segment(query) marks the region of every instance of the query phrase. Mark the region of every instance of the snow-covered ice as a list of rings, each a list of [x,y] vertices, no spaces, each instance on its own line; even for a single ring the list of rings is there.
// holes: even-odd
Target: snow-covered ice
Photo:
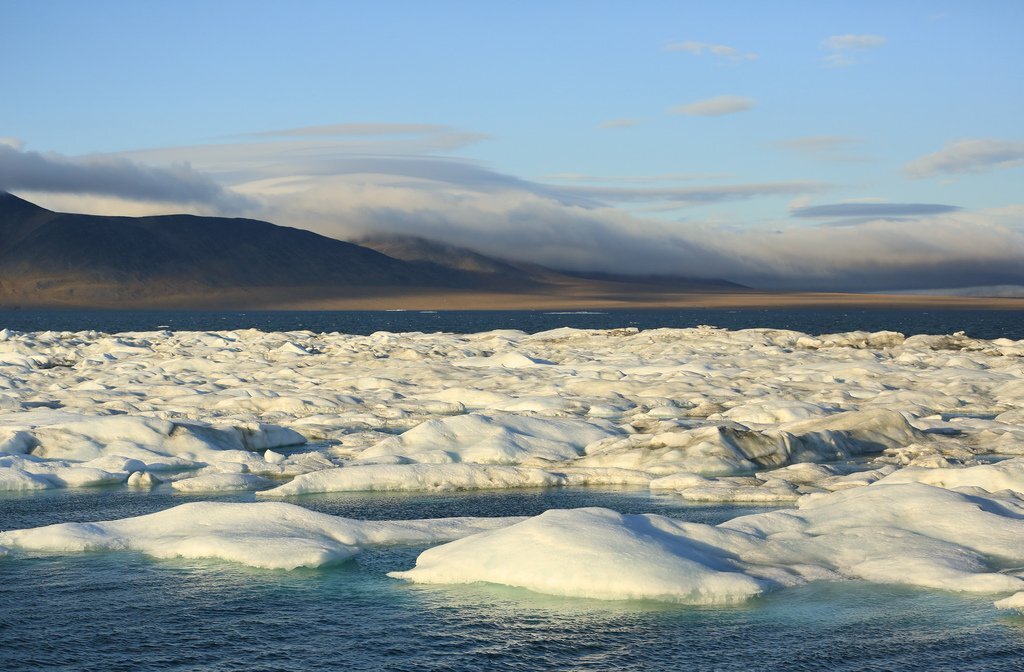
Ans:
[[[692,502],[756,502],[792,508],[710,526],[596,510],[554,512],[477,535],[488,523],[396,523],[381,535],[427,546],[456,538],[460,541],[428,550],[402,578],[425,582],[496,582],[551,593],[605,598],[640,597],[694,603],[726,603],[806,581],[852,579],[1004,594],[999,605],[1017,604],[1005,594],[1021,592],[1024,478],[1024,341],[972,339],[962,334],[905,337],[893,332],[812,335],[776,329],[697,329],[561,329],[530,335],[513,329],[465,335],[379,332],[370,336],[261,331],[97,333],[0,331],[0,490],[6,498],[52,488],[104,487],[200,493],[255,489],[257,497],[292,501],[176,509],[139,519],[4,532],[2,548],[61,551],[130,548],[161,556],[217,557],[276,567],[317,565],[351,555],[374,524],[326,518],[295,506],[308,493],[625,485]],[[262,561],[248,548],[267,547]]]
[[[651,599],[693,604],[721,604],[741,601],[770,590],[824,580],[859,579],[881,583],[913,585],[954,591],[999,593],[1024,590],[1024,500],[969,494],[918,484],[875,486],[801,499],[799,508],[741,517],[716,526],[679,521],[656,515],[624,515],[605,509],[552,510],[512,526],[475,535],[424,551],[413,569],[390,574],[413,582],[449,584],[488,582],[524,588],[543,593],[600,599]]]
[[[89,523],[67,523],[0,533],[0,546],[28,551],[57,552],[113,551],[134,550],[159,558],[215,558],[267,569],[294,569],[300,567],[316,567],[345,560],[368,546],[394,544],[428,544],[451,540],[473,533],[516,522],[516,518],[452,518],[433,520],[392,521],[357,521],[316,512],[288,503],[226,503],[205,502],[185,504],[153,514],[119,520]]]
[[[0,352],[0,488],[9,491],[125,482],[135,472],[157,474],[165,482],[208,473],[252,474],[280,481],[320,471],[371,465],[435,465],[439,468],[365,470],[304,480],[321,488],[414,489],[544,486],[604,482],[657,483],[663,490],[673,475],[700,475],[706,480],[680,478],[682,496],[701,500],[791,501],[804,493],[864,485],[871,480],[836,472],[792,482],[791,474],[771,472],[791,464],[859,460],[865,472],[889,467],[950,468],[975,465],[988,454],[1024,454],[1024,342],[857,332],[820,336],[768,329],[733,331],[702,327],[691,329],[554,330],[532,335],[512,330],[463,335],[378,333],[368,336],[260,331],[123,333],[4,332]],[[515,478],[495,477],[499,465],[532,469]],[[446,471],[448,463],[477,466]]]

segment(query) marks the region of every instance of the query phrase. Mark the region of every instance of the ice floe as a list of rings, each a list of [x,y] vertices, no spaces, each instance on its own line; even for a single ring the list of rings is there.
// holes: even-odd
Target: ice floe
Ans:
[[[185,504],[153,514],[113,521],[86,523],[65,523],[30,529],[0,532],[0,547],[52,553],[133,550],[160,558],[214,558],[270,569],[293,569],[301,567],[317,567],[345,560],[368,546],[396,544],[433,544],[516,522],[517,518],[458,518],[400,521],[357,521],[316,512],[287,503],[203,503]]]
[[[511,526],[474,535],[422,552],[413,569],[390,574],[417,583],[456,584],[485,582],[507,585],[549,594],[600,599],[649,599],[694,604],[720,604],[741,601],[759,594],[812,581],[858,579],[880,583],[911,585],[955,591],[990,593],[1021,591],[1024,587],[1019,568],[1024,561],[1024,500],[955,491],[919,484],[873,486],[801,499],[799,508],[741,517],[717,526],[679,521],[656,515],[624,515],[605,509],[553,510]]]

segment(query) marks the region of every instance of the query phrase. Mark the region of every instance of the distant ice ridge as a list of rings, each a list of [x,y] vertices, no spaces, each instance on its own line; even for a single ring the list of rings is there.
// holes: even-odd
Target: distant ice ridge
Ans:
[[[691,329],[559,329],[532,335],[509,329],[469,335],[378,332],[369,336],[259,331],[123,333],[65,332],[18,333],[0,329],[0,491],[127,484],[137,488],[158,486],[199,491],[254,489],[271,498],[334,490],[439,490],[536,486],[627,484],[674,492],[691,501],[795,502],[801,495],[861,487],[904,469],[948,469],[976,465],[989,455],[1024,455],[1024,341],[972,339],[962,334],[905,337],[895,332],[853,332],[820,336],[770,329],[732,331],[703,327]]]

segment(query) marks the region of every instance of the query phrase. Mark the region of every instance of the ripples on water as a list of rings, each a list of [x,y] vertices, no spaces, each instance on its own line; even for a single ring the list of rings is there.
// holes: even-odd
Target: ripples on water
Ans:
[[[1024,618],[996,613],[989,597],[964,597],[946,593],[857,583],[823,584],[788,590],[733,608],[692,608],[649,602],[606,602],[550,597],[499,586],[415,586],[387,578],[385,572],[411,567],[422,548],[372,548],[344,565],[314,570],[264,571],[219,561],[156,560],[131,552],[0,559],[0,669],[367,670],[695,669],[700,670],[1021,670]],[[376,519],[463,515],[531,515],[553,507],[604,505],[625,512],[655,512],[711,524],[765,508],[688,505],[669,495],[652,496],[646,490],[565,489],[442,494],[345,494],[298,498],[294,502],[332,514]],[[44,492],[29,496],[0,498],[0,522],[7,528],[69,520],[87,521],[137,515],[208,497],[183,496],[166,489],[143,494],[117,488]],[[219,501],[251,500],[251,494],[213,497]]]

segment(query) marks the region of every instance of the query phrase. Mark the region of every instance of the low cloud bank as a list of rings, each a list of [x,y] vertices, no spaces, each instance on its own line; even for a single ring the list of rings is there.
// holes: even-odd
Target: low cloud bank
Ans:
[[[289,139],[138,152],[125,157],[85,157],[80,159],[23,151],[11,143],[0,144],[0,187],[36,196],[41,205],[60,210],[132,215],[177,211],[250,216],[343,239],[382,234],[416,235],[474,249],[486,254],[537,263],[561,269],[721,278],[767,289],[854,290],[921,289],[1024,284],[1024,206],[965,212],[952,205],[911,203],[845,203],[795,208],[787,219],[783,202],[777,205],[781,218],[769,228],[724,227],[696,220],[674,221],[637,216],[619,206],[673,209],[756,198],[801,199],[827,191],[829,185],[807,180],[676,186],[548,184],[505,175],[468,160],[422,153],[423,145],[457,143],[458,130],[413,127],[357,128],[320,127],[301,133],[274,132]],[[311,142],[305,136],[327,131],[358,135],[385,130],[408,138],[357,146],[377,150],[373,155],[355,151],[349,141]],[[821,226],[810,219],[837,217],[843,226]],[[186,155],[194,157],[195,168],[179,163]]]
[[[0,191],[24,190],[36,192],[75,193],[95,194],[131,200],[150,201],[178,204],[211,206],[228,213],[241,211],[254,205],[249,199],[227,189],[187,164],[179,164],[166,167],[155,167],[137,163],[128,159],[108,156],[73,159],[54,153],[42,153],[22,150],[13,143],[0,143]]]

